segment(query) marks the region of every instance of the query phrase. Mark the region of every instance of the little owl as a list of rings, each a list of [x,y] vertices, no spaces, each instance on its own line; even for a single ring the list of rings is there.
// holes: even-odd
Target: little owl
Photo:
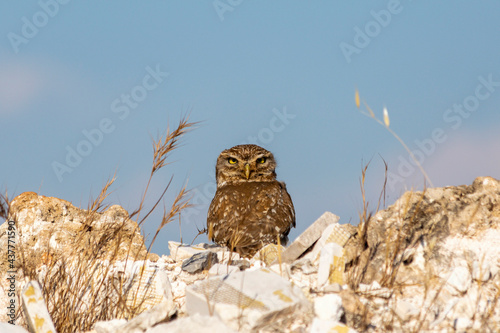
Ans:
[[[269,243],[277,243],[279,238],[281,245],[286,245],[287,237],[291,227],[295,227],[295,212],[291,198],[286,189],[285,183],[277,181],[275,172],[276,162],[272,153],[256,145],[250,144],[246,145],[239,145],[222,151],[217,160],[216,171],[217,190],[209,208],[207,220],[208,233],[209,239],[218,244],[226,246],[246,257],[253,256],[260,248]]]

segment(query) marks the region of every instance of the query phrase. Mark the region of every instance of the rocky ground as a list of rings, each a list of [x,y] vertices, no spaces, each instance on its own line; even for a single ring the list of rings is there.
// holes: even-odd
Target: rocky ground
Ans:
[[[241,258],[227,249],[205,244],[190,246],[169,241],[170,255],[148,254],[138,227],[121,207],[113,206],[102,212],[78,209],[64,200],[44,197],[31,192],[22,194],[11,201],[10,216],[16,223],[16,261],[8,262],[8,222],[0,226],[0,308],[8,309],[11,271],[15,276],[16,303],[15,322],[19,325],[40,325],[38,332],[58,331],[127,332],[236,332],[500,332],[500,182],[490,177],[476,178],[472,185],[429,189],[423,192],[407,192],[391,206],[370,216],[357,226],[338,223],[339,218],[327,211],[287,248],[269,245],[252,258]],[[10,321],[9,311],[1,311],[0,322]],[[0,332],[19,332],[0,323]]]

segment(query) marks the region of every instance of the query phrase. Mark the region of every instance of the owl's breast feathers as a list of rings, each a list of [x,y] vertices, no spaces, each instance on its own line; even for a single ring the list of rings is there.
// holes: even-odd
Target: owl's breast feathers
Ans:
[[[291,198],[286,189],[285,184],[277,181],[268,181],[264,182],[245,182],[224,185],[218,188],[210,206],[207,219],[209,238],[219,244],[227,246],[245,256],[252,255],[265,244],[272,243],[277,243],[279,238],[281,243],[285,246],[290,228],[295,226],[295,212]]]

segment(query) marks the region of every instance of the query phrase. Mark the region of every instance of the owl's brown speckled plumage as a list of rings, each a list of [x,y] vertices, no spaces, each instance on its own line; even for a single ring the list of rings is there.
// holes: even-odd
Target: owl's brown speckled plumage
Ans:
[[[281,244],[285,245],[290,228],[295,226],[295,213],[292,201],[284,183],[276,180],[276,163],[272,153],[256,145],[238,145],[222,152],[217,159],[216,170],[217,190],[209,208],[207,222],[209,238],[218,244],[226,246],[246,257],[252,256],[264,245],[270,243],[276,243],[279,237]]]

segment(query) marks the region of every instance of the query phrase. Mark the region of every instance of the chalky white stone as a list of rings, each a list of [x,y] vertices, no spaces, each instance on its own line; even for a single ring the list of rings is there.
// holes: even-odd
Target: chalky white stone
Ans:
[[[224,264],[220,264],[218,263],[213,265],[212,266],[208,272],[209,276],[218,275],[225,275],[240,271],[240,269],[236,266]]]
[[[301,289],[284,279],[279,275],[266,268],[261,268],[256,270],[236,272],[227,276],[218,276],[197,282],[186,288],[186,307],[188,315],[200,314],[205,315],[216,315],[231,328],[238,330],[248,331],[260,324],[272,315],[277,320],[282,316],[289,316],[309,308],[310,304]]]
[[[54,333],[56,332],[55,328],[44,301],[41,288],[37,281],[29,281],[22,291],[21,298],[25,317],[28,325],[32,332],[43,333]]]
[[[322,248],[328,243],[335,243],[343,247],[347,242],[352,235],[346,230],[338,223],[332,223],[325,228],[320,238],[314,245],[313,249],[303,257],[308,258],[312,261],[316,260]]]
[[[466,292],[469,287],[471,283],[471,275],[469,271],[466,267],[461,266],[457,266],[459,267],[454,268],[447,281],[447,284],[451,286],[461,293]]]
[[[343,313],[342,306],[342,300],[340,296],[333,294],[328,294],[323,296],[317,297],[314,301],[314,311],[317,317],[323,320],[328,320],[339,321]]]
[[[5,333],[29,333],[28,331],[23,328],[19,326],[13,325],[8,323],[0,322],[0,332]]]
[[[323,248],[320,253],[319,265],[318,272],[317,276],[318,276],[317,282],[319,287],[323,286],[331,282],[339,283],[341,279],[341,275],[344,269],[338,265],[342,265],[343,252],[343,248],[339,245],[335,243],[327,243]],[[341,274],[335,274],[334,271],[340,268],[343,270],[337,272]],[[335,276],[337,281],[331,281]]]
[[[413,304],[408,301],[404,300],[398,300],[396,304],[395,312],[398,317],[403,321],[405,321],[409,320],[411,316],[416,316],[419,314],[420,310]]]
[[[149,333],[185,333],[192,332],[215,333],[236,333],[236,331],[230,328],[223,323],[218,317],[214,316],[207,316],[196,314],[192,316],[180,318],[168,323],[158,325],[151,329],[146,332]]]
[[[325,320],[318,318],[314,318],[311,326],[310,333],[316,333],[335,332],[352,333],[356,333],[357,331],[351,328],[350,328],[344,324],[337,321],[329,320]]]
[[[300,235],[292,242],[282,254],[282,261],[284,262],[291,263],[296,259],[314,244],[321,236],[326,227],[330,225],[339,221],[339,217],[331,212],[325,212]]]

